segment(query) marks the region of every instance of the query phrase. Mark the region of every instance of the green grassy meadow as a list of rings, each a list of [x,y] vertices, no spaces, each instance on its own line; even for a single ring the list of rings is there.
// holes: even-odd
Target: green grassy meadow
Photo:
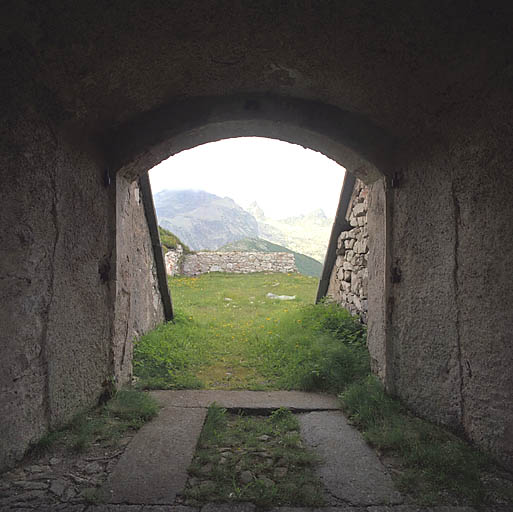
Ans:
[[[343,350],[358,360],[365,376],[368,371],[368,359],[364,347],[364,330],[345,310],[335,307],[313,305],[318,282],[315,278],[294,274],[273,274],[261,273],[248,275],[213,273],[194,278],[178,277],[168,278],[176,314],[175,321],[161,326],[144,336],[136,343],[134,353],[134,371],[139,380],[139,387],[150,389],[206,388],[211,389],[311,389],[333,389],[324,376],[318,360],[324,352],[328,355]],[[348,326],[348,330],[357,334],[348,346],[343,345],[334,337],[320,331],[319,319],[328,312],[332,313],[336,310],[336,318]],[[295,296],[295,300],[282,300],[267,298],[267,294]]]

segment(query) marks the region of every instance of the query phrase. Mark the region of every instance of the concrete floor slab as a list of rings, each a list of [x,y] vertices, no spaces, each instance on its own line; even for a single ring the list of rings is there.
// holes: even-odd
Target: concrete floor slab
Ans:
[[[106,500],[111,503],[140,504],[173,504],[178,493],[184,489],[187,478],[187,469],[192,459],[205,418],[207,409],[203,408],[194,409],[165,406],[154,420],[145,425],[137,434],[129,445],[111,474],[104,489]]]
[[[395,490],[392,479],[371,448],[366,444],[358,431],[349,425],[344,415],[339,411],[302,413],[298,417],[300,423],[302,436],[307,445],[313,448],[322,458],[323,462],[318,469],[318,474],[328,492],[327,500],[330,505],[342,504],[367,506],[372,505],[385,505],[401,503],[402,499],[400,493]]]
[[[168,406],[194,408],[207,407],[214,402],[226,408],[231,409],[241,408],[245,409],[266,410],[282,407],[287,407],[296,412],[301,411],[336,410],[341,409],[337,398],[332,395],[294,391],[274,391],[270,392],[262,391],[189,390],[170,391],[166,389],[150,392],[162,405]]]

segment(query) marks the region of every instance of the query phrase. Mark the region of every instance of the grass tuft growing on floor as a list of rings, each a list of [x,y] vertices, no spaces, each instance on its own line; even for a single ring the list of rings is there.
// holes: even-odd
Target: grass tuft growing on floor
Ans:
[[[223,432],[226,427],[227,421],[226,415],[227,411],[225,408],[220,407],[216,402],[210,405],[208,410],[206,419],[202,430],[199,442],[199,446],[209,446],[214,443],[218,442]]]
[[[118,391],[113,398],[103,406],[95,410],[76,415],[68,427],[67,442],[72,450],[78,452],[86,451],[93,441],[109,445],[116,444],[128,430],[137,430],[145,423],[150,420],[158,414],[159,407],[155,400],[146,393],[134,390]]]
[[[123,421],[128,428],[138,429],[145,423],[151,420],[158,414],[159,406],[155,400],[148,394],[133,390],[121,390],[116,393],[115,397],[106,404],[104,417],[115,418]]]
[[[61,428],[47,434],[30,448],[29,454],[37,456],[42,455],[48,451],[57,443],[62,443],[70,450],[74,452],[86,452],[93,442],[99,443],[103,446],[115,446],[128,430],[137,430],[145,423],[155,417],[158,413],[159,407],[156,401],[146,393],[134,390],[118,391],[113,398],[104,405],[93,410],[81,413],[75,416],[70,423]]]
[[[381,383],[373,376],[368,376],[365,380],[352,384],[340,396],[344,408],[352,422],[361,430],[365,439],[385,457],[393,457],[400,461],[401,468],[396,482],[402,491],[414,495],[421,504],[427,505],[447,500],[469,502],[476,504],[486,503],[493,494],[497,495],[506,490],[485,485],[483,476],[495,469],[492,459],[447,430],[414,416],[397,400],[386,394]]]
[[[189,504],[200,504],[210,502],[233,502],[248,501],[260,507],[287,505],[317,506],[323,503],[321,484],[315,475],[313,469],[318,460],[314,454],[303,447],[299,433],[299,425],[297,419],[288,409],[282,408],[272,412],[269,416],[250,416],[228,413],[225,409],[213,404],[209,409],[194,459],[189,469],[190,476],[185,492]]]

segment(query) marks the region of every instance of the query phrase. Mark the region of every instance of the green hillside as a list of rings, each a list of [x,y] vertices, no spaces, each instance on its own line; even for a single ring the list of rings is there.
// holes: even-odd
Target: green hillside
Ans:
[[[176,249],[178,244],[182,245],[185,254],[189,253],[191,252],[190,248],[186,245],[175,235],[170,231],[160,226],[158,226],[161,244],[163,248],[164,252]]]
[[[229,243],[224,245],[217,250],[222,251],[243,251],[266,252],[286,252],[293,253],[295,258],[296,266],[301,274],[320,278],[322,270],[322,264],[318,261],[310,257],[292,250],[280,245],[258,238],[245,238],[238,241]]]

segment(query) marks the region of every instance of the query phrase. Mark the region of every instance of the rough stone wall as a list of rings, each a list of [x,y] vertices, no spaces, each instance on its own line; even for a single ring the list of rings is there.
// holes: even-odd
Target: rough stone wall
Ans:
[[[353,228],[342,232],[339,236],[337,244],[337,257],[331,275],[327,295],[355,315],[359,315],[363,322],[367,324],[368,314],[368,245],[367,215],[368,207],[368,189],[360,180],[356,180],[353,192],[346,215],[346,219]]]
[[[386,202],[385,179],[383,178],[369,185],[368,204],[367,227],[369,235],[368,270],[369,275],[368,288],[368,307],[367,344],[371,358],[371,367],[374,372],[387,384],[387,368],[386,337],[387,311],[386,307],[387,297],[386,283],[387,279],[386,248],[386,232],[387,228],[386,215]]]
[[[0,361],[0,470],[20,458],[30,443],[36,441],[49,429],[65,422],[81,409],[93,405],[102,391],[102,384],[111,371],[110,343],[113,319],[114,265],[114,188],[104,186],[105,163],[87,135],[67,129],[60,132],[48,121],[40,117],[40,108],[28,109],[16,104],[11,112],[9,130],[2,133],[2,143],[12,150],[1,152],[0,166],[3,185],[0,189],[0,260],[2,264],[0,283],[0,330],[2,353]]]
[[[20,107],[12,116],[10,130],[2,133],[3,144],[21,151],[1,151],[0,167],[4,186],[0,187],[0,259],[2,266],[0,281],[0,344],[2,351],[0,362],[0,470],[14,464],[24,453],[30,443],[35,442],[47,431],[68,421],[78,412],[95,404],[114,374],[120,383],[126,381],[130,372],[130,343],[123,351],[119,341],[134,337],[161,320],[161,315],[154,293],[147,293],[149,245],[144,229],[144,212],[136,206],[134,185],[118,188],[118,195],[127,194],[118,213],[118,239],[125,232],[125,244],[116,249],[116,187],[105,179],[106,164],[101,153],[87,135],[68,128],[60,132],[33,110],[25,111]],[[132,302],[124,317],[126,296]]]
[[[483,118],[480,123],[462,122],[462,132],[452,134],[449,153],[445,144],[426,144],[426,139],[417,143],[403,163],[405,174],[396,187],[390,189],[387,199],[391,204],[390,266],[392,277],[387,300],[388,318],[387,348],[388,354],[387,380],[390,388],[418,412],[431,419],[450,425],[512,465],[513,457],[513,354],[512,348],[513,316],[511,309],[513,238],[511,219],[513,215],[511,162],[513,158],[512,146]]]
[[[183,257],[183,262],[179,273],[188,276],[193,276],[209,272],[245,273],[262,272],[277,272],[288,273],[297,272],[294,255],[289,253],[237,252],[197,252],[199,253],[188,254]]]
[[[113,340],[114,374],[118,385],[123,385],[131,382],[133,343],[135,339],[164,321],[163,305],[158,285],[154,255],[147,222],[138,183],[136,180],[131,182],[120,176],[116,177],[117,209],[116,254],[117,265],[116,272],[116,309],[115,330]]]

